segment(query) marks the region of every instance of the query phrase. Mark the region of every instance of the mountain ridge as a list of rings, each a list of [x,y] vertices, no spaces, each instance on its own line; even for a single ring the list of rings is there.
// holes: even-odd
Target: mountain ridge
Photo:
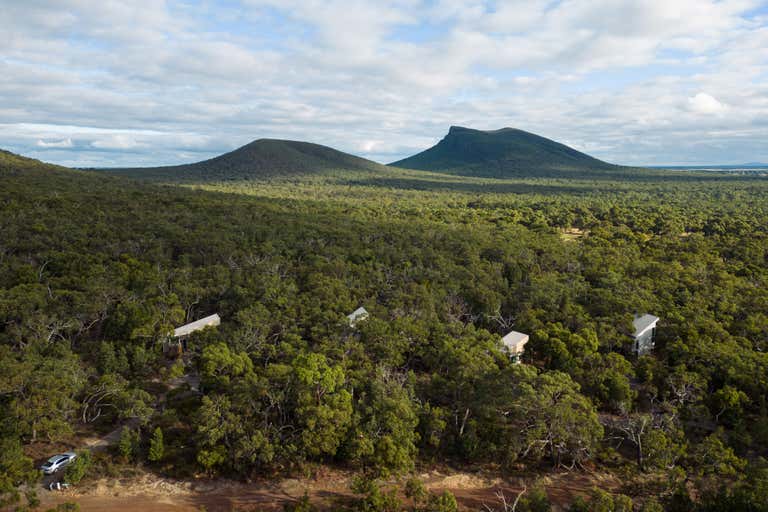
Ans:
[[[0,148],[0,172],[6,172],[15,173],[27,171],[55,171],[68,169],[64,167],[29,157],[23,156]]]
[[[111,173],[135,178],[207,181],[249,180],[282,176],[296,176],[326,173],[330,171],[385,172],[392,170],[384,165],[319,144],[301,141],[262,138],[253,141],[234,150],[204,161],[179,165],[155,167],[101,169]]]
[[[540,176],[563,173],[572,174],[580,172],[609,171],[621,169],[621,166],[608,163],[576,150],[559,142],[519,129],[509,127],[486,131],[458,126],[451,126],[447,135],[435,145],[417,154],[388,164],[393,167],[439,172],[458,175],[491,177],[532,176]]]

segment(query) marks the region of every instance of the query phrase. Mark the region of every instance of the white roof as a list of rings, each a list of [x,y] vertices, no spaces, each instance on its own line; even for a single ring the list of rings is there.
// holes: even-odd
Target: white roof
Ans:
[[[640,336],[648,330],[655,327],[660,318],[650,314],[645,314],[641,315],[635,315],[633,322],[633,326],[635,330],[632,337],[636,337]]]
[[[214,314],[174,329],[173,337],[177,337],[184,336],[207,327],[220,325],[220,318],[218,314]]]
[[[357,309],[352,313],[346,316],[350,322],[353,322],[364,317],[366,317],[370,315],[364,307],[360,307]]]
[[[515,331],[512,331],[506,335],[502,339],[502,343],[512,352],[517,352],[522,350],[523,346],[527,343],[529,339],[529,335],[527,334]]]

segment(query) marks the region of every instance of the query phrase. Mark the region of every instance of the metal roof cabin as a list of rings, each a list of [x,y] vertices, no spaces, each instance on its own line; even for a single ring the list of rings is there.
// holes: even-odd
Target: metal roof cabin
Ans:
[[[188,335],[194,332],[210,326],[216,326],[220,325],[221,320],[218,314],[214,314],[207,317],[203,318],[182,326],[175,329],[172,337],[176,338]]]
[[[214,314],[176,328],[175,328],[170,338],[163,343],[163,349],[167,356],[180,356],[186,349],[186,337],[192,333],[208,327],[214,327],[220,325],[221,320],[218,314]]]
[[[527,334],[515,331],[511,331],[502,338],[502,343],[506,348],[513,362],[518,364],[521,362],[521,358],[524,352],[524,347],[529,340],[529,335]]]
[[[347,316],[350,327],[354,328],[359,322],[363,321],[369,317],[369,313],[367,311],[364,307],[360,307],[352,313]]]
[[[634,353],[638,356],[642,356],[651,353],[655,345],[654,338],[656,331],[656,326],[660,318],[650,314],[636,314],[633,321],[634,333],[630,336],[634,339],[633,348]]]

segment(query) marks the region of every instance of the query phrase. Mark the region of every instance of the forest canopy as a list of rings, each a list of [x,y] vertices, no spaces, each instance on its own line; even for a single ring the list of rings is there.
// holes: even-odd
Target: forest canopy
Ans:
[[[177,460],[178,468],[236,477],[286,471],[306,463],[336,464],[374,475],[403,474],[428,461],[497,465],[504,471],[633,467],[637,474],[674,474],[659,492],[670,507],[694,498],[700,510],[727,510],[726,505],[767,502],[768,390],[768,183],[757,177],[658,173],[647,178],[489,180],[404,174],[386,178],[337,175],[318,179],[206,184],[205,190],[135,182],[103,175],[20,162],[0,158],[0,439],[0,491],[11,500],[14,487],[31,478],[32,463],[22,452],[29,443],[64,439],[82,424],[135,422],[155,460]],[[161,343],[175,326],[215,313],[223,318],[220,326],[191,335],[182,367],[170,367]],[[165,411],[156,411],[151,379],[169,370],[199,376],[199,392],[168,394]],[[631,351],[633,314],[649,312],[660,317],[654,353],[638,358]],[[512,364],[499,339],[512,329],[531,334],[521,365]],[[371,317],[352,328],[345,316],[362,305]],[[128,432],[125,457],[138,454]]]

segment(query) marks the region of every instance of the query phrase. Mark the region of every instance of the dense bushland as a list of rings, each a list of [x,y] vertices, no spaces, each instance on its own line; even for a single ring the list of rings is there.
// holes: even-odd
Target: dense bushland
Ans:
[[[127,418],[138,418],[138,429],[127,431],[119,446],[126,460],[149,459],[159,470],[243,476],[283,471],[313,462],[355,467],[372,477],[406,472],[422,461],[499,465],[503,471],[591,468],[666,475],[652,491],[671,509],[695,497],[701,510],[722,510],[734,503],[757,507],[768,500],[768,470],[763,459],[768,445],[768,281],[767,184],[758,179],[669,175],[646,181],[489,181],[403,177],[404,182],[338,179],[227,185],[228,193],[134,183],[100,175],[15,162],[0,159],[0,452],[0,490],[11,500],[14,486],[30,478],[31,462],[23,456],[22,446],[35,440],[59,440],[84,422],[117,426]],[[168,366],[159,343],[173,326],[216,312],[223,325],[192,336],[187,366]],[[636,360],[629,352],[632,313],[651,312],[661,317],[656,353]],[[499,336],[512,329],[532,333],[523,365],[512,365],[501,349]],[[200,375],[200,391],[165,390],[163,411],[154,376],[186,373]],[[363,304],[372,316],[352,330],[344,316]],[[563,237],[562,228],[580,228],[576,236]]]

